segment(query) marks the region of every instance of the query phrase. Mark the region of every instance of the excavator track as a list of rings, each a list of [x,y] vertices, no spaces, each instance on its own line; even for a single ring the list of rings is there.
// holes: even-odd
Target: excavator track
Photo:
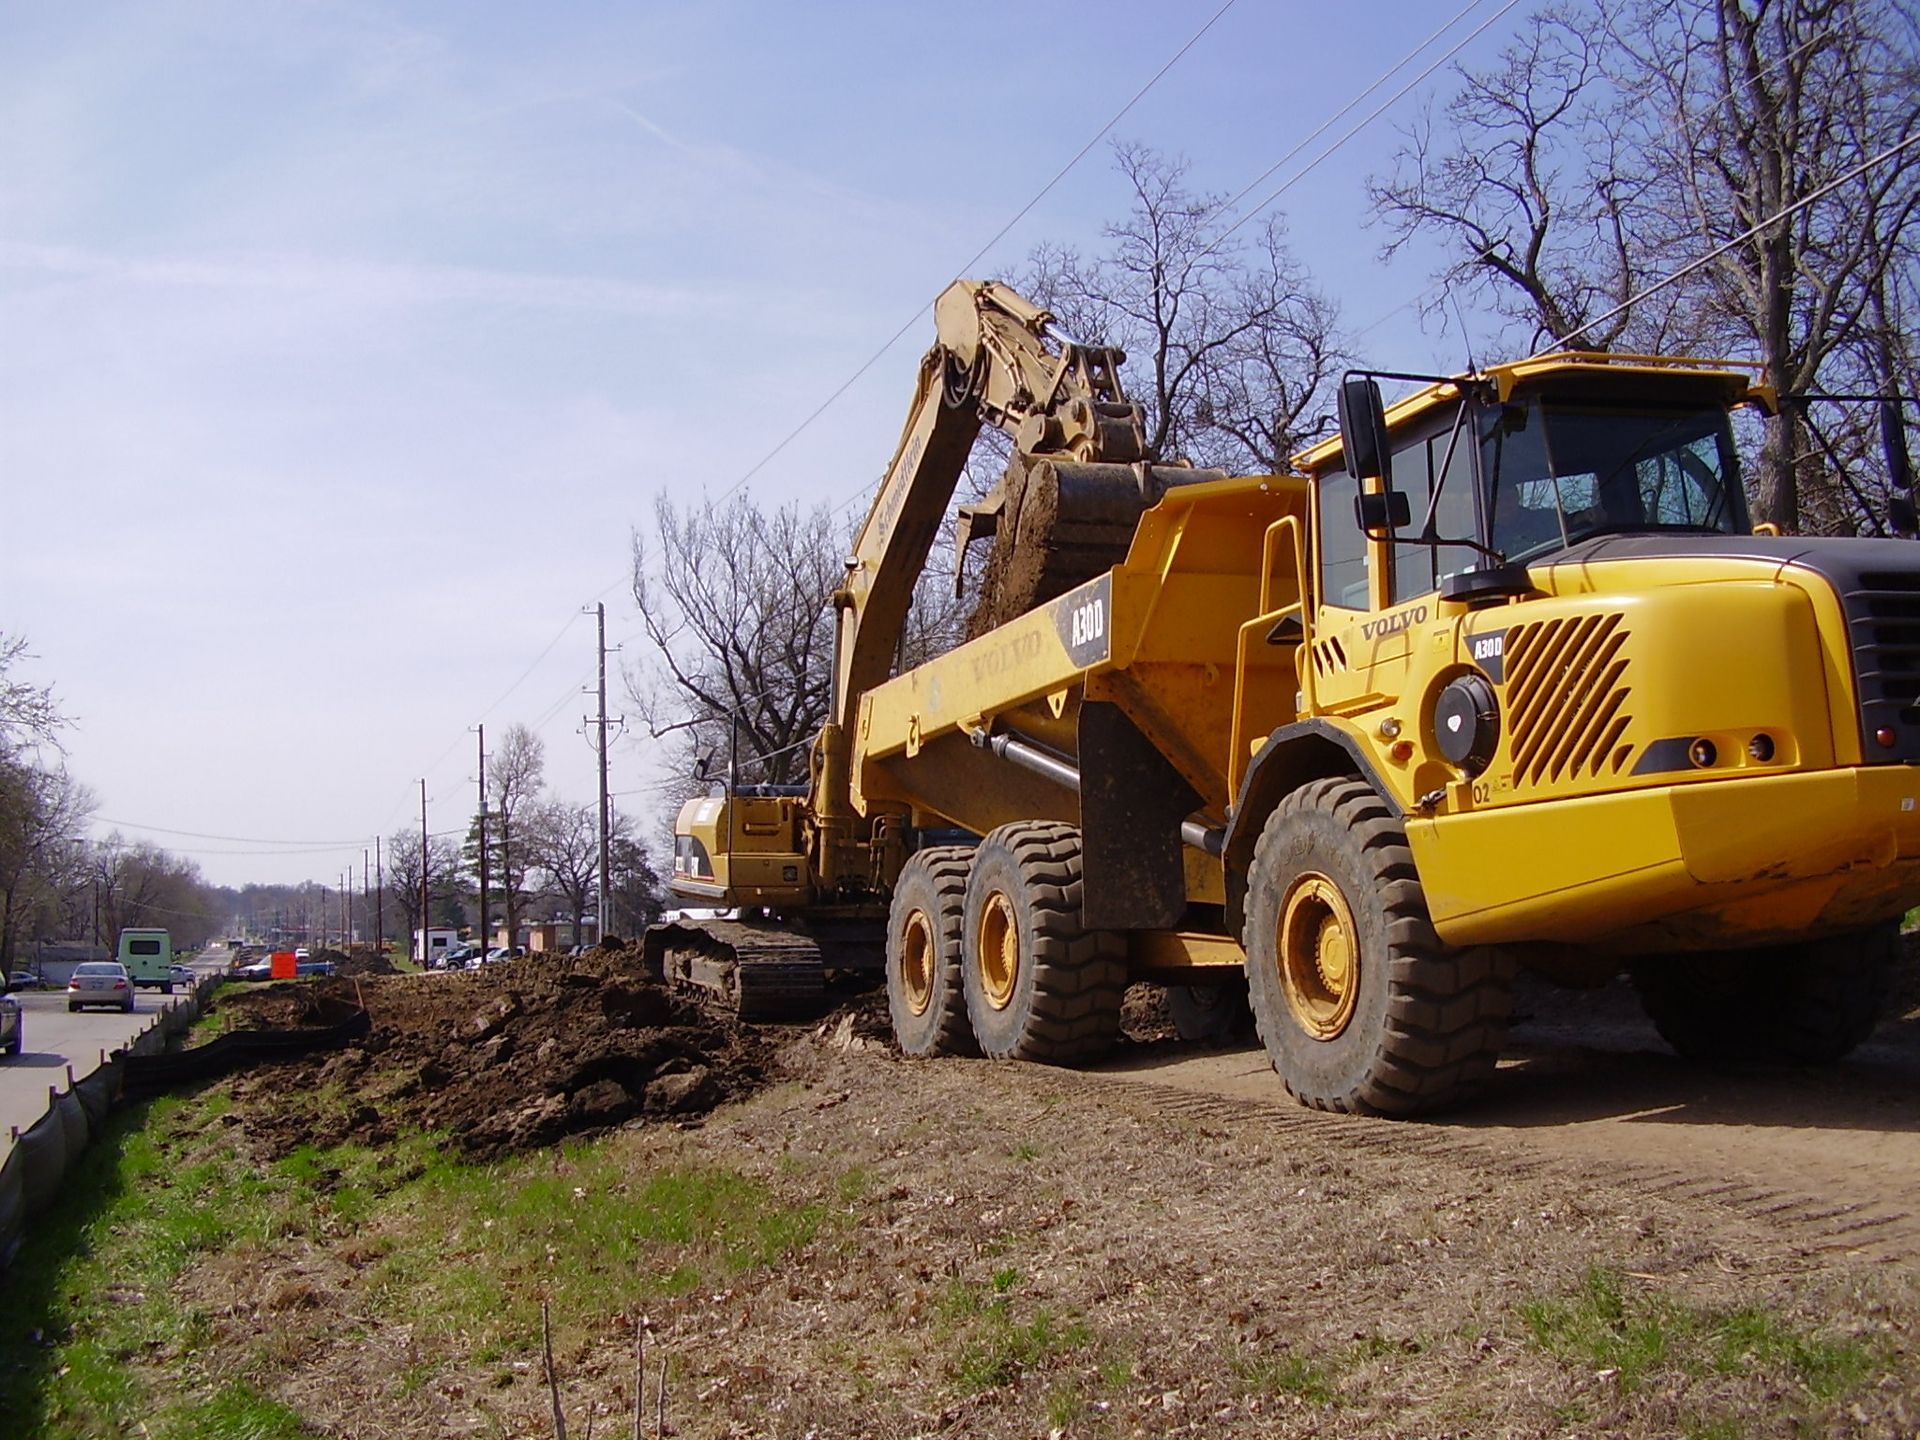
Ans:
[[[728,920],[682,921],[650,926],[642,948],[647,962],[670,987],[696,993],[748,1023],[773,1023],[816,1019],[825,1005],[825,964],[817,941],[778,924]]]

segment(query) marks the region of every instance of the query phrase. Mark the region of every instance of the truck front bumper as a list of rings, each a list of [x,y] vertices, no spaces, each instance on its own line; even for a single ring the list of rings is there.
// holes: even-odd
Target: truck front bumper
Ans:
[[[1594,797],[1483,810],[1408,822],[1408,836],[1440,937],[1455,945],[1536,941],[1603,946],[1626,953],[1721,948],[1782,942],[1872,924],[1920,905],[1920,766],[1885,765],[1745,779],[1709,780]]]

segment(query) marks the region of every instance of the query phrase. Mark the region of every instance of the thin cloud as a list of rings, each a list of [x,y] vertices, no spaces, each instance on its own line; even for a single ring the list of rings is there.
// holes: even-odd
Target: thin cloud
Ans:
[[[513,273],[474,267],[394,263],[283,253],[261,253],[216,257],[126,257],[88,249],[0,240],[0,273],[15,271],[88,281],[156,287],[322,295],[341,302],[354,300],[387,305],[473,304],[644,315],[682,314],[713,309],[717,299],[682,287],[651,285],[596,277]]]

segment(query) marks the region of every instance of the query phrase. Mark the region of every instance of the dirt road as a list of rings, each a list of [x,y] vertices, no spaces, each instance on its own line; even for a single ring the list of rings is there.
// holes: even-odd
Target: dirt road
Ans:
[[[1468,1111],[1432,1124],[1354,1126],[1348,1142],[1390,1149],[1403,1144],[1432,1155],[1452,1148],[1555,1161],[1637,1189],[1698,1198],[1786,1228],[1806,1247],[1855,1249],[1887,1260],[1920,1260],[1920,1015],[1904,991],[1872,1040],[1833,1070],[1753,1066],[1717,1070],[1680,1061],[1659,1039],[1624,981],[1600,992],[1566,992],[1523,982],[1518,1022],[1490,1093]],[[1348,1122],[1304,1113],[1286,1096],[1258,1047],[1208,1051],[1175,1043],[1134,1047],[1096,1073],[1106,1078],[1150,1086],[1177,1110],[1259,1107],[1275,1125],[1337,1127]]]

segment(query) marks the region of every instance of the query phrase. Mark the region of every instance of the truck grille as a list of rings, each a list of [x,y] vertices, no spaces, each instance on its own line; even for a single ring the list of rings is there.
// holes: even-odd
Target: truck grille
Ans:
[[[1920,760],[1920,571],[1862,571],[1855,579],[1855,588],[1843,589],[1843,600],[1848,618],[1861,717],[1863,753],[1869,764]],[[1895,743],[1891,748],[1879,743],[1875,733],[1883,729],[1893,732]]]
[[[1628,662],[1620,653],[1629,634],[1619,613],[1554,618],[1515,626],[1505,637],[1505,671],[1510,729],[1509,743],[1516,783],[1534,784],[1620,773],[1633,748],[1620,742],[1632,719],[1626,712],[1631,690],[1624,682]]]

